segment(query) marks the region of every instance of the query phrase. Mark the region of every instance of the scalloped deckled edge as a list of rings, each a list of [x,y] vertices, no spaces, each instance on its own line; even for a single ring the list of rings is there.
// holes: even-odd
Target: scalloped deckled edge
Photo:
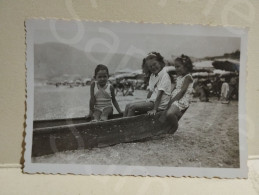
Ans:
[[[150,21],[145,21],[141,20],[137,21],[129,21],[123,20],[125,21],[117,20],[99,20],[91,19],[83,18],[85,19],[67,18],[48,17],[28,17],[24,19],[27,20],[37,20],[39,21],[44,20],[52,20],[70,22],[92,22],[105,23],[103,22],[112,23],[122,23],[145,24],[156,24],[175,25],[194,26],[214,27],[231,28],[237,28],[241,29],[250,30],[249,25],[245,26],[229,24],[227,24],[227,26],[223,24],[219,24],[203,23],[179,23],[171,22],[173,23],[167,22],[162,22],[156,21],[158,22]],[[25,26],[26,28],[26,25]]]
[[[33,102],[34,83],[33,65],[30,65],[30,61],[33,61],[33,52],[30,44],[32,40],[32,25],[28,23],[46,20],[58,20],[68,22],[94,22],[105,23],[150,24],[157,24],[181,26],[204,27],[234,29],[240,32],[242,28],[241,45],[241,55],[240,64],[244,65],[240,71],[240,80],[244,79],[242,90],[246,90],[245,86],[246,82],[247,52],[247,41],[248,27],[241,26],[222,26],[207,24],[188,24],[170,23],[148,22],[138,21],[140,22],[132,21],[112,21],[90,20],[52,19],[54,18],[31,18],[26,20],[25,24],[26,38],[26,96],[26,103],[27,107],[26,114],[26,129],[25,144],[24,159],[25,161],[23,171],[26,173],[30,173],[34,174],[38,173],[51,174],[62,174],[96,175],[133,176],[148,176],[171,177],[209,178],[247,178],[247,164],[243,162],[247,162],[247,145],[243,134],[242,140],[239,136],[239,143],[241,146],[241,142],[244,147],[239,146],[240,152],[240,168],[201,168],[179,167],[170,167],[132,166],[110,165],[92,165],[70,164],[55,164],[33,163],[31,161],[32,133],[32,127],[33,117],[29,117],[34,114],[32,109],[31,111],[32,104],[28,104],[28,102]],[[245,94],[244,96],[241,100],[246,100]],[[246,113],[246,107],[243,111]],[[246,124],[241,124],[245,127],[246,127]],[[246,105],[245,101],[242,106]],[[229,172],[234,171],[235,174]],[[168,171],[169,168],[172,171]],[[239,124],[240,126],[240,119]],[[240,136],[240,129],[239,134]]]

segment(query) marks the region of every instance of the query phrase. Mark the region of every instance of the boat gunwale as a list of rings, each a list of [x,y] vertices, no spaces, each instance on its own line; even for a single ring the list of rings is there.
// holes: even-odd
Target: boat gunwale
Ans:
[[[151,116],[147,114],[143,114],[134,116],[127,117],[123,117],[111,119],[105,121],[91,122],[92,121],[81,123],[70,124],[54,126],[46,127],[35,128],[34,127],[33,132],[41,133],[45,133],[58,131],[64,128],[81,127],[88,125],[97,125],[101,124],[102,125],[105,123],[110,123],[116,121],[120,122],[119,121],[131,119],[137,118],[142,116],[143,117],[148,117],[153,118],[159,115],[153,116]],[[53,121],[54,120],[49,120],[33,121],[36,122],[46,122],[50,121],[53,122],[58,121],[56,119]],[[68,119],[57,119],[60,120],[68,120],[85,119],[83,118],[72,118]]]
[[[62,118],[58,119],[60,118],[52,119],[47,119],[35,120],[33,121],[34,123],[37,122],[35,123],[40,122],[55,122],[59,121],[72,120],[87,120],[91,118],[89,117],[77,117],[73,118]],[[115,114],[112,116],[120,116],[119,114]],[[114,120],[112,119],[114,118],[110,119],[108,120]],[[113,119],[117,119],[119,118],[115,118]]]

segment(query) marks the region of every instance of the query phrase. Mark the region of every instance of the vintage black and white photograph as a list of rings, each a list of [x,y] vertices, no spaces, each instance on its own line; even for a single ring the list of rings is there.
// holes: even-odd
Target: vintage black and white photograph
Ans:
[[[113,175],[172,176],[195,176],[202,177],[243,178],[247,177],[247,156],[245,114],[246,55],[247,33],[246,29],[218,26],[185,25],[112,22],[72,21],[49,19],[30,19],[25,22],[26,29],[27,105],[25,166],[24,171],[28,173],[61,173]]]

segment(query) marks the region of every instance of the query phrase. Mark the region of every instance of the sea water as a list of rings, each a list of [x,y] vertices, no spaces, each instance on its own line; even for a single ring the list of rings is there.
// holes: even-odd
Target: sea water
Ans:
[[[34,120],[56,119],[63,118],[83,117],[89,114],[90,89],[90,86],[82,86],[74,87],[70,88],[69,86],[61,86],[57,87],[53,85],[36,85],[34,91]],[[116,97],[120,107],[124,111],[126,104],[131,103],[135,101],[141,101],[145,100],[147,92],[143,90],[137,90],[133,92],[133,96],[123,96],[122,93],[118,93]],[[117,113],[116,109],[114,109],[114,113]]]

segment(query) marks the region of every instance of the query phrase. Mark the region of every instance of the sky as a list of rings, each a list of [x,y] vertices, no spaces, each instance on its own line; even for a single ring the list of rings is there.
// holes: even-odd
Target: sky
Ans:
[[[99,23],[75,23],[62,21],[64,22],[54,24],[50,22],[46,22],[37,29],[36,30],[34,36],[34,43],[39,44],[49,42],[57,42],[64,43],[83,51],[88,52],[120,53],[145,57],[146,54],[152,51],[159,51],[166,59],[170,60],[171,55],[178,56],[182,54],[198,58],[209,56],[217,56],[233,52],[240,49],[240,39],[227,32],[225,37],[221,32],[211,32],[211,29],[206,30],[202,29],[199,31],[193,27],[189,26],[182,28],[172,26],[174,25],[160,26],[143,24]]]

